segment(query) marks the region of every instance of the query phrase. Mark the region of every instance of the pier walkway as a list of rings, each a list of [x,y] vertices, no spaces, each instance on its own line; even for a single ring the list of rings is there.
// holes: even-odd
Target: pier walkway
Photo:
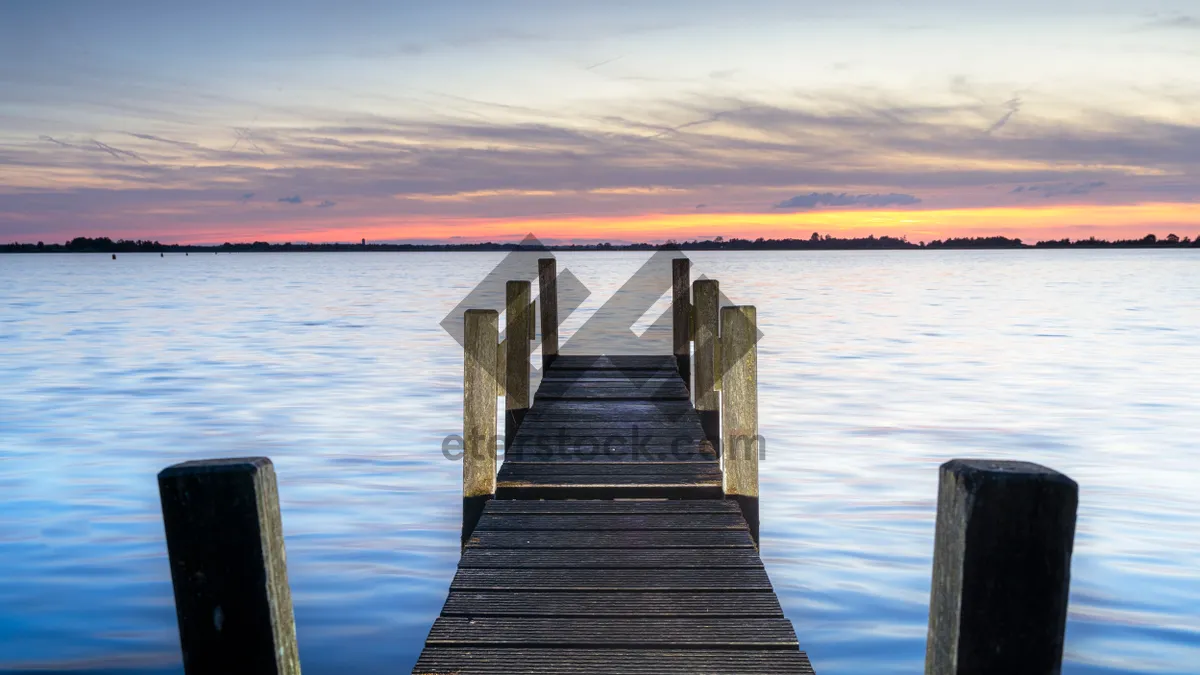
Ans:
[[[738,502],[724,500],[721,465],[713,444],[706,437],[673,357],[559,356],[548,366],[531,407],[518,428],[496,479],[495,499],[488,501],[466,544],[449,596],[413,672],[418,674],[581,673],[755,673],[792,674],[813,673],[777,600]]]

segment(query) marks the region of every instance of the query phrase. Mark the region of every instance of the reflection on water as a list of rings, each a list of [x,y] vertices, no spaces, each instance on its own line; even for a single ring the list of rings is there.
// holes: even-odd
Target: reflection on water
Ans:
[[[167,464],[194,458],[258,454],[272,456],[278,472],[301,654],[306,673],[405,671],[415,658],[444,597],[457,557],[461,466],[442,457],[441,439],[461,428],[461,360],[457,344],[438,324],[504,255],[357,253],[190,256],[0,256],[0,634],[0,670],[28,668],[181,673],[155,476]],[[1190,251],[693,253],[693,276],[716,277],[731,300],[759,307],[761,416],[770,456],[762,468],[762,553],[786,610],[821,674],[918,672],[923,654],[938,463],[957,455],[1019,458],[1047,464],[1072,476],[1082,486],[1064,673],[1194,673],[1200,660],[1200,417],[1200,267]],[[570,338],[650,254],[567,254],[556,256],[591,292],[561,329]],[[635,321],[634,343],[670,347],[665,295]]]

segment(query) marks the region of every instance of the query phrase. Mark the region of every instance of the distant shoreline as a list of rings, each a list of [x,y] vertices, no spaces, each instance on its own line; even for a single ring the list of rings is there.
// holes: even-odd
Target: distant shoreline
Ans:
[[[289,243],[248,242],[201,245],[162,244],[152,240],[113,240],[107,237],[93,238],[79,237],[64,244],[14,243],[0,245],[0,253],[176,253],[269,252],[390,251],[400,252],[545,250],[550,251],[649,251],[667,249],[690,251],[853,250],[1019,249],[1104,248],[1200,248],[1200,236],[1195,240],[1170,235],[1161,239],[1151,233],[1140,239],[1110,241],[1092,238],[1077,240],[1051,240],[1028,244],[1019,239],[1002,237],[954,238],[915,243],[906,239],[886,236],[878,237],[838,238],[827,235],[821,237],[815,234],[808,239],[766,239],[718,238],[705,240],[671,241],[660,244],[643,243],[615,244],[610,243],[530,245],[494,242],[450,244],[339,243]]]

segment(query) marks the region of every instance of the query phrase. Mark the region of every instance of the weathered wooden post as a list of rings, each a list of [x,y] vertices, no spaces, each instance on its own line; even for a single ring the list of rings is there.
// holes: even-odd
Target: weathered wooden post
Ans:
[[[1078,494],[1078,485],[1068,477],[1043,466],[1024,462],[981,460],[953,460],[941,465],[925,673],[931,675],[1058,674],[1061,665]]]
[[[472,310],[465,311],[464,378],[463,421],[464,427],[462,541],[464,545],[471,535],[488,500],[493,499],[496,483],[496,397],[498,389],[499,367],[497,355],[498,325],[498,312],[494,310]]]
[[[690,286],[690,260],[686,258],[674,258],[672,262],[672,308],[673,330],[673,352],[676,358],[679,372],[687,388],[692,389],[690,358],[690,333],[691,305],[689,296]]]
[[[554,258],[544,258],[538,260],[539,282],[539,290],[542,331],[542,357],[543,369],[548,367],[558,355],[558,315],[556,261]]]
[[[276,675],[299,675],[300,669],[275,473],[270,459],[262,457],[183,462],[164,469],[158,479],[185,671],[187,675],[250,673]]]
[[[716,451],[720,454],[720,394],[716,391],[717,347],[719,336],[719,283],[715,280],[702,279],[693,282],[692,295],[693,299],[694,351],[694,381],[693,398],[705,435]]]
[[[506,329],[507,355],[505,393],[505,447],[507,452],[530,406],[529,381],[530,340],[531,334],[529,323],[531,283],[527,281],[508,281],[506,285]]]
[[[755,306],[729,306],[720,309],[722,386],[721,409],[723,481],[725,495],[737,501],[747,522],[756,546],[759,542],[759,501],[758,468],[760,438],[758,432],[757,383],[756,311]]]

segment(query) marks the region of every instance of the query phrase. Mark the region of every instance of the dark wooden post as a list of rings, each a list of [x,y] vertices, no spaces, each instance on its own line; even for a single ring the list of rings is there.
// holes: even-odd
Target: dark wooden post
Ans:
[[[676,358],[679,372],[686,386],[691,390],[690,342],[691,338],[690,323],[691,314],[690,293],[690,260],[686,258],[677,258],[672,260],[672,308],[673,330],[673,352]]]
[[[720,454],[720,395],[716,390],[716,353],[719,336],[719,283],[715,280],[700,279],[693,282],[692,292],[694,311],[693,319],[695,348],[694,353],[694,381],[693,398],[706,438]]]
[[[558,316],[556,262],[554,258],[544,258],[538,260],[539,282],[539,293],[541,309],[542,336],[542,358],[543,368],[548,368],[558,354]]]
[[[720,309],[722,383],[721,410],[723,481],[726,496],[737,501],[749,526],[755,544],[759,544],[759,494],[758,467],[760,439],[758,431],[757,382],[756,309],[752,306],[729,306]]]
[[[300,669],[276,481],[271,460],[261,457],[184,462],[164,469],[158,479],[185,671],[187,675],[246,673],[277,675],[299,675]]]
[[[530,281],[508,281],[506,285],[506,332],[507,354],[505,395],[505,447],[507,452],[530,406],[529,381],[530,342],[531,334],[529,324],[531,285]]]
[[[495,495],[496,475],[496,401],[499,373],[497,354],[498,326],[498,313],[494,310],[466,310],[465,315],[463,435],[463,503],[462,540],[464,545],[473,532],[485,505]]]
[[[941,465],[925,673],[931,675],[1058,674],[1061,665],[1078,494],[1078,485],[1068,477],[1043,466],[1024,462],[981,460],[953,460]]]

